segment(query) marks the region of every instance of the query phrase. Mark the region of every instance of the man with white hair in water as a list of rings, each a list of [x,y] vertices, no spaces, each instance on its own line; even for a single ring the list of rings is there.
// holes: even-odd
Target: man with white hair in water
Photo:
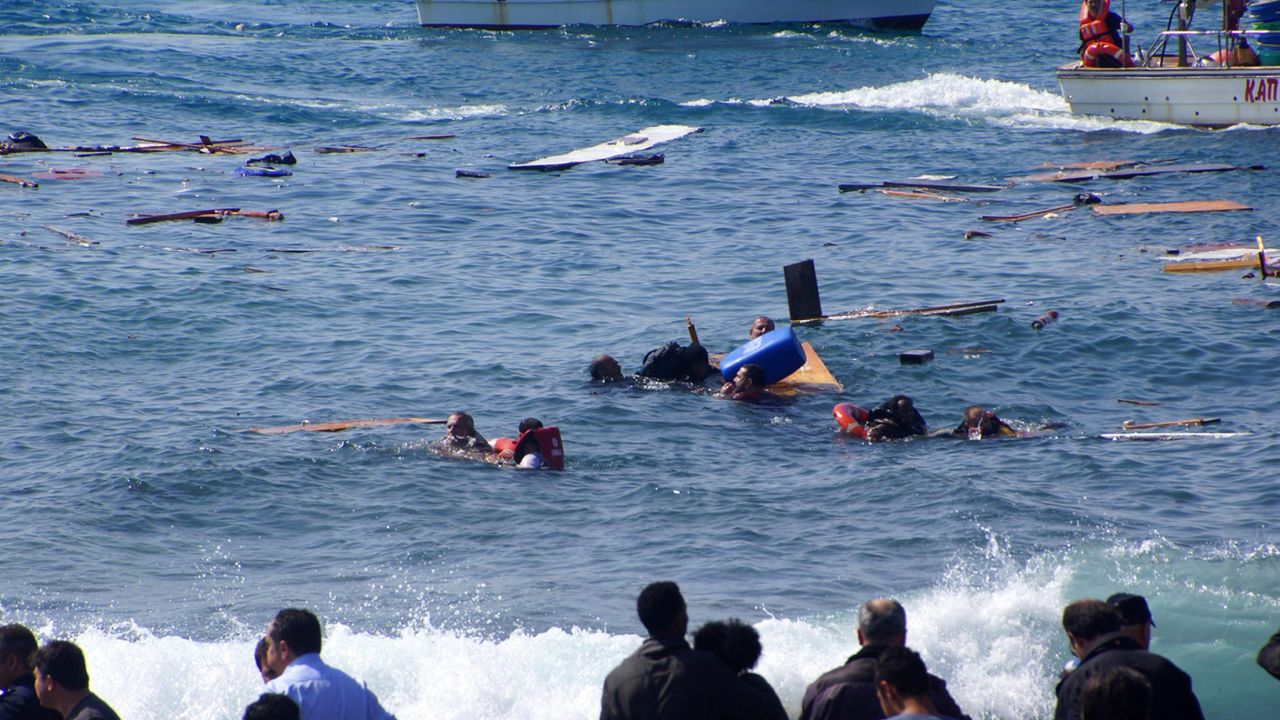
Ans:
[[[826,673],[809,685],[803,698],[800,720],[878,720],[886,717],[877,694],[876,672],[878,659],[888,648],[906,646],[906,610],[894,599],[880,598],[864,603],[859,610],[857,637],[862,648],[841,666]],[[969,720],[947,691],[945,681],[931,674],[928,678],[928,697],[940,716],[962,720]]]

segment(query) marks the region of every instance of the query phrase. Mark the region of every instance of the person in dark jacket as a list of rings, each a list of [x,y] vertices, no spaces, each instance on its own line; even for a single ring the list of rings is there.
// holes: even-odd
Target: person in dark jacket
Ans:
[[[65,720],[121,720],[115,711],[104,701],[89,689],[89,677],[84,656],[80,648],[71,642],[54,640],[47,642],[35,653],[33,663],[36,693],[43,707],[54,709]]]
[[[876,675],[877,661],[887,648],[904,646],[906,642],[906,610],[895,600],[882,598],[869,601],[860,607],[857,637],[862,648],[843,665],[826,673],[809,685],[803,697],[800,720],[878,720],[885,717],[877,695]],[[930,673],[928,695],[939,715],[960,720],[969,720],[946,689],[946,682]]]
[[[1080,659],[1080,665],[1061,680],[1057,687],[1057,704],[1054,720],[1081,720],[1082,695],[1084,687],[1095,675],[1119,667],[1126,667],[1136,671],[1146,678],[1152,689],[1151,717],[1163,720],[1203,720],[1203,715],[1189,676],[1167,659],[1142,649],[1136,641],[1121,632],[1122,618],[1117,609],[1099,600],[1088,599],[1073,602],[1064,609],[1063,623],[1073,654]]]
[[[1152,692],[1151,685],[1143,675],[1130,668],[1117,666],[1094,674],[1083,686],[1080,698],[1080,707],[1083,720],[1151,720]]]
[[[914,407],[913,399],[905,395],[896,395],[870,412],[866,423],[868,440],[872,442],[894,439],[900,439],[916,435],[926,435],[927,427],[924,419]]]
[[[643,589],[637,601],[638,616],[650,635],[637,650],[609,673],[604,682],[600,720],[751,720],[762,717],[753,695],[742,694],[733,672],[713,654],[694,650],[685,639],[688,623],[685,601],[675,582],[664,581],[652,583]]]
[[[693,643],[695,650],[708,652],[716,656],[733,672],[737,674],[738,682],[748,687],[738,689],[739,693],[748,694],[754,692],[761,711],[758,715],[769,720],[788,720],[788,716],[776,692],[764,677],[751,671],[756,665],[763,650],[757,630],[734,617],[726,621],[715,621],[704,624],[694,635]]]
[[[61,716],[57,712],[41,706],[35,691],[33,669],[29,663],[38,646],[32,631],[20,624],[8,624],[0,627],[0,720],[60,720]]]
[[[1280,630],[1278,630],[1260,650],[1256,658],[1258,665],[1280,681]]]

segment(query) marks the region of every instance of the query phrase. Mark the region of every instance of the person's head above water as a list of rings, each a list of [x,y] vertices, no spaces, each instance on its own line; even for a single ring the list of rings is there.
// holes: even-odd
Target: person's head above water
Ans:
[[[749,337],[753,339],[761,335],[774,330],[776,326],[774,321],[769,316],[761,315],[755,317],[749,330]]]
[[[589,366],[589,372],[592,380],[606,383],[622,379],[622,372],[619,364],[612,356],[606,355],[600,355],[593,359]]]
[[[698,383],[703,381],[710,373],[709,356],[707,350],[698,343],[681,349],[685,377],[688,381]]]
[[[446,435],[454,437],[469,437],[475,434],[474,420],[468,413],[461,411],[453,412],[447,419],[446,424]]]
[[[539,419],[530,417],[521,421],[518,427],[518,432],[522,435],[526,432],[532,430],[540,429],[544,427],[543,423]]]

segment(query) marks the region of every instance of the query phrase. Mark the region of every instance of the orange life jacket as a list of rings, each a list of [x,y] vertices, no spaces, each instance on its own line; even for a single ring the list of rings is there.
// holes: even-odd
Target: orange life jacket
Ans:
[[[1110,12],[1110,0],[1102,0],[1096,16],[1090,13],[1088,0],[1083,0],[1081,6],[1079,17],[1080,26],[1079,30],[1082,43],[1086,46],[1091,43],[1102,39],[1114,40],[1107,23],[1107,19]]]
[[[539,452],[547,466],[554,470],[564,470],[564,453],[560,433],[557,427],[546,427],[525,431],[516,442],[512,458],[517,464],[526,455],[534,451]]]

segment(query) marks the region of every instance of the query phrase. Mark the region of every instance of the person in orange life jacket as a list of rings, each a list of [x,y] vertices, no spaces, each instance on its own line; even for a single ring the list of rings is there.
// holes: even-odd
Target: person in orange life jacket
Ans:
[[[541,469],[546,463],[538,445],[531,439],[529,444],[533,449],[524,454],[516,464],[518,468],[531,469]],[[526,432],[543,428],[543,423],[536,418],[526,418],[519,424],[517,438],[523,438]],[[517,454],[520,449],[517,444]]]
[[[1079,20],[1080,48],[1082,64],[1086,67],[1120,68],[1133,66],[1132,59],[1124,49],[1122,31],[1131,32],[1133,28],[1118,14],[1110,10],[1110,0],[1083,0],[1081,7]]]
[[[739,369],[733,381],[724,383],[719,392],[719,396],[734,400],[752,402],[760,400],[765,389],[765,372],[761,366],[754,364],[744,364]]]
[[[986,410],[980,406],[974,405],[966,408],[962,422],[950,433],[956,437],[972,439],[979,439],[997,436],[1015,436],[1017,432],[994,413]]]

